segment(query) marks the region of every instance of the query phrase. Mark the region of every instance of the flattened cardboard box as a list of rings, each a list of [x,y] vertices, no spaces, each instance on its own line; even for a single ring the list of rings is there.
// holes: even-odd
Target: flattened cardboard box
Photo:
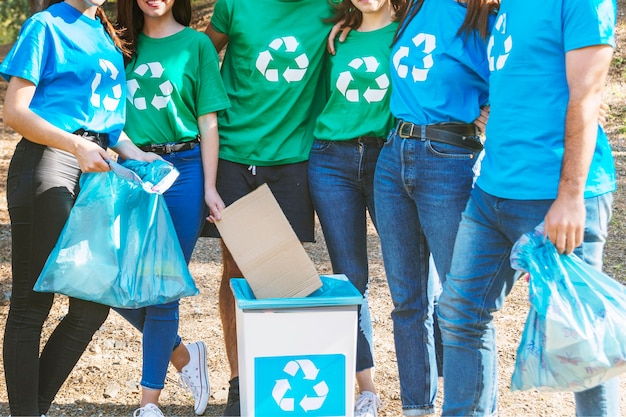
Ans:
[[[307,254],[270,190],[265,183],[256,190],[243,197],[224,209],[221,214],[221,220],[215,223],[221,236],[252,290],[256,298],[272,298],[305,297],[322,286],[321,280],[311,259]]]

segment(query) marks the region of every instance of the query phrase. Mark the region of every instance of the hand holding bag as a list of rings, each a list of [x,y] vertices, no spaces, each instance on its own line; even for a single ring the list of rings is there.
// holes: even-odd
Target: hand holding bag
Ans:
[[[178,173],[175,168],[163,161],[148,163],[136,161],[125,161],[126,168],[114,162],[110,163],[111,171],[100,173],[84,173],[80,180],[81,189],[67,222],[34,287],[34,291],[58,293],[119,308],[136,308],[165,303],[198,293],[186,263],[166,204],[162,194],[176,178]]]
[[[626,371],[626,288],[600,271],[587,264],[575,255],[559,254],[553,244],[539,230],[525,235],[516,243],[511,256],[512,268],[530,273],[529,289],[530,309],[516,357],[516,363],[511,383],[511,391],[536,388],[542,391],[568,391],[579,392],[596,386]]]

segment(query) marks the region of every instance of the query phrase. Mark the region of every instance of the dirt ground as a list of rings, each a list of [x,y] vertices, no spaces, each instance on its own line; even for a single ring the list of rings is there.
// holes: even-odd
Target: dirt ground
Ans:
[[[129,416],[138,405],[141,362],[141,340],[139,334],[118,315],[112,312],[77,365],[58,395],[48,416]],[[216,297],[221,269],[219,247],[214,239],[201,238],[195,250],[190,269],[201,291],[200,295],[182,300],[181,306],[180,333],[187,342],[202,340],[208,345],[211,388],[211,398],[205,416],[220,416],[225,404],[229,376]],[[575,415],[572,395],[534,392],[511,392],[509,386],[517,346],[528,309],[526,283],[519,282],[496,319],[499,355],[499,415],[503,417],[562,417]],[[616,194],[615,207],[605,259],[607,272],[621,281],[626,281],[626,266],[623,256],[626,243],[626,193],[624,189],[626,174],[626,57],[623,46],[619,44],[605,99],[611,108],[607,128],[613,144],[620,186]],[[377,385],[383,402],[380,416],[401,416],[401,409],[390,314],[392,308],[376,234],[370,224],[369,240],[371,281],[370,300],[374,323]],[[5,197],[6,171],[18,136],[0,123],[0,332],[4,331],[11,286],[10,259],[10,230]],[[162,411],[169,416],[193,416],[193,402],[188,394],[178,386],[175,372],[171,366],[161,400]],[[330,265],[319,226],[316,232],[317,243],[305,245],[320,273],[330,273]],[[66,300],[59,295],[44,329],[43,342],[66,311]],[[204,30],[210,14],[211,0],[196,1],[194,26]],[[9,413],[3,370],[0,366],[0,417]],[[619,33],[618,38],[622,43],[626,37],[624,10],[626,0],[620,0]],[[622,415],[626,417],[626,382],[622,382]],[[0,98],[4,95],[6,84],[3,79],[0,83]],[[0,48],[0,58],[8,51],[6,46]],[[443,394],[440,383],[438,408]]]

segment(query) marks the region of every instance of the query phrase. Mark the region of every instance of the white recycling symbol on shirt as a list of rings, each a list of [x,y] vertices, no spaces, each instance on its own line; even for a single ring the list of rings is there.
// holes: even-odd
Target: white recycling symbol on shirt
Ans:
[[[513,44],[512,37],[511,35],[504,38],[503,45],[503,52],[497,56],[492,56],[493,49],[495,42],[495,34],[500,34],[506,36],[506,12],[498,17],[494,26],[494,31],[489,40],[487,50],[489,66],[490,71],[495,71],[503,68],[507,60]]]
[[[170,100],[170,97],[173,91],[173,86],[169,80],[164,80],[159,86],[159,93],[155,93],[151,100],[151,105],[158,110],[165,108]],[[140,89],[139,82],[135,79],[129,79],[127,82],[127,99],[139,110],[143,110],[147,109],[147,104],[146,97],[141,96],[137,97],[137,93]],[[149,73],[151,78],[160,78],[165,70],[160,62],[152,62],[139,65],[133,72],[141,77]]]
[[[390,83],[387,74],[384,73],[374,79],[378,88],[372,88],[368,86],[366,90],[362,95],[368,103],[382,101],[384,98]],[[361,94],[358,89],[349,89],[350,82],[354,80],[352,73],[348,70],[340,73],[336,82],[336,87],[346,98],[350,102],[358,102]],[[368,57],[356,58],[351,61],[348,65],[353,69],[358,70],[365,64],[365,72],[374,73],[378,70],[380,64],[373,55]]]
[[[272,390],[272,397],[281,410],[288,412],[295,410],[296,398],[291,397],[289,392],[291,388],[290,380],[293,382],[294,378],[300,369],[303,375],[303,379],[315,382],[317,378],[319,371],[314,363],[308,359],[303,359],[299,360],[292,360],[287,363],[282,371],[293,378],[289,379],[277,379]],[[329,388],[325,381],[321,381],[312,386],[316,396],[304,395],[298,402],[299,406],[306,412],[320,409],[323,405],[329,392]]]
[[[296,38],[292,36],[288,36],[274,39],[269,45],[269,49],[260,52],[256,62],[256,67],[267,80],[271,82],[278,82],[280,75],[289,83],[299,81],[303,79],[307,70],[309,63],[309,59],[305,53],[300,54],[294,58],[295,67],[288,66],[281,75],[278,70],[269,66],[275,59],[271,51],[279,51],[283,49],[286,52],[296,54],[299,44]]]
[[[92,93],[90,101],[93,106],[97,108],[103,107],[109,111],[115,111],[122,96],[122,86],[119,84],[115,84],[112,88],[112,97],[107,94],[103,97],[96,92],[102,81],[103,74],[97,72],[91,84]],[[99,65],[105,75],[109,77],[113,80],[117,80],[119,72],[113,63],[104,59],[99,59]]]
[[[425,81],[431,68],[434,64],[432,53],[436,47],[436,38],[434,35],[425,33],[419,33],[411,40],[417,49],[423,48],[420,50],[425,54],[422,60],[422,67],[420,68],[413,66],[411,72],[414,82]],[[405,46],[401,46],[393,57],[393,64],[400,78],[406,78],[408,74],[409,69],[407,65],[401,63],[402,59],[408,57],[410,53],[409,47]]]

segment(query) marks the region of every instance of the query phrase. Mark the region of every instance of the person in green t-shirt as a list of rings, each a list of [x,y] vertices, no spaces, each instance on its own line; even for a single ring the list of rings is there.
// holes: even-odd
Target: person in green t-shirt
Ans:
[[[391,46],[398,23],[393,21],[395,15],[407,3],[403,0],[372,0],[368,2],[344,0],[338,7],[332,22],[343,22],[342,26],[352,28],[344,42],[336,45],[336,54],[329,56],[324,69],[326,105],[317,119],[314,132],[315,139],[309,161],[309,184],[312,201],[323,231],[334,273],[345,274],[364,297],[359,312],[356,352],[356,379],[359,390],[354,412],[355,417],[377,417],[380,401],[373,378],[374,365],[372,336],[373,332],[368,304],[367,211],[376,226],[373,179],[378,156],[394,121],[390,109],[391,86],[389,73]]]
[[[126,64],[127,92],[127,117],[124,131],[140,149],[156,153],[176,167],[180,175],[164,195],[185,259],[189,263],[196,241],[209,211],[210,218],[219,219],[224,203],[215,188],[219,145],[217,112],[231,106],[219,73],[219,58],[210,40],[203,34],[188,27],[191,19],[191,0],[167,0],[156,2],[141,0],[118,0],[118,23],[127,30],[123,33],[132,55]],[[142,390],[141,407],[133,413],[135,417],[158,417],[163,415],[158,407],[159,394],[163,388],[169,361],[177,368],[184,385],[191,390],[195,400],[194,411],[199,415],[204,413],[209,397],[209,388],[205,345],[201,341],[185,346],[177,334],[179,301],[137,309],[116,310],[143,333],[143,361],[141,385]]]
[[[227,45],[221,70],[224,85],[233,106],[218,113],[220,129],[220,145],[217,188],[227,206],[266,182],[269,186],[294,230],[301,241],[314,241],[314,214],[309,194],[307,170],[315,120],[324,103],[317,98],[316,91],[320,86],[326,39],[330,26],[323,20],[331,16],[332,8],[326,0],[218,0],[206,32],[219,52]],[[238,384],[237,346],[234,301],[229,285],[229,278],[243,276],[231,254],[222,242],[223,258],[223,273],[219,296],[219,305],[231,375],[228,404],[224,416],[240,415]],[[208,223],[203,235],[218,237],[214,226]]]

